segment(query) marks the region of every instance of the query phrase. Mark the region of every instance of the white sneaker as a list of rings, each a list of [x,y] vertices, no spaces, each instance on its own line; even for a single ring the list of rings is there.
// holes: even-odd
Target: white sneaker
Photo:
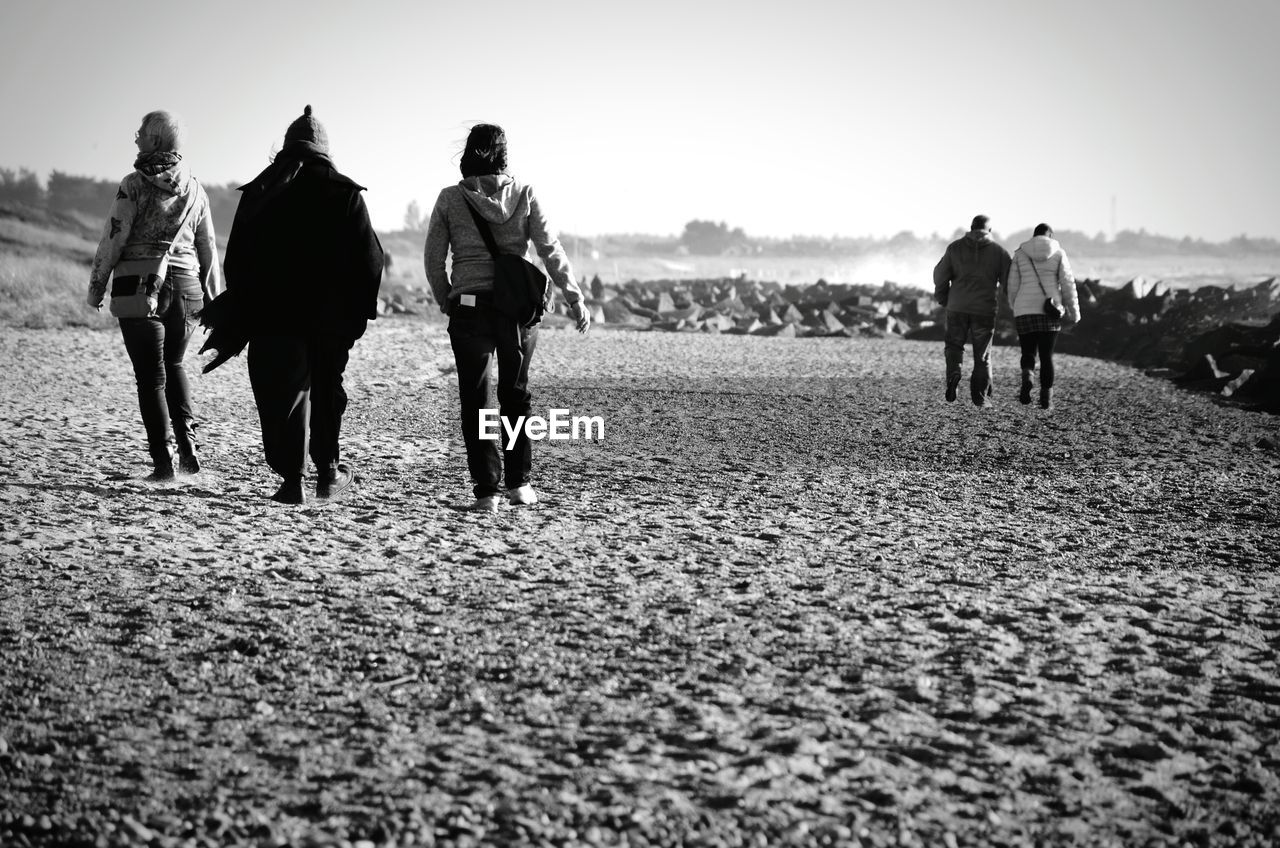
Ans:
[[[471,511],[484,512],[498,512],[500,504],[500,498],[496,495],[477,498],[470,508]]]
[[[538,499],[537,494],[531,485],[527,484],[516,488],[508,490],[507,494],[509,503],[513,505],[530,505],[536,503]]]

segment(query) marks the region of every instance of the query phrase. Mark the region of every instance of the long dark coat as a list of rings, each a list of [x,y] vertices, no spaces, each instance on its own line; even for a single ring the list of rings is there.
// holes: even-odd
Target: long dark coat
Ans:
[[[377,296],[383,270],[383,251],[371,224],[362,195],[363,188],[337,171],[326,155],[285,150],[257,178],[239,189],[242,193],[223,260],[228,291],[234,292],[236,308],[243,316],[249,333],[332,333],[353,340],[362,337],[368,321],[376,318]]]

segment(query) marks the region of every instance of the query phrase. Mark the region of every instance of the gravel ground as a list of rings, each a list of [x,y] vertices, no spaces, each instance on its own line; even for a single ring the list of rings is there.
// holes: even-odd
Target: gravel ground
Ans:
[[[1062,356],[1056,410],[1018,405],[1016,351],[996,348],[997,400],[991,409],[942,402],[942,345],[889,340],[756,338],[686,334],[544,331],[534,366],[535,409],[604,416],[604,440],[541,442],[535,452],[536,507],[470,514],[450,352],[441,326],[382,319],[353,353],[343,448],[361,475],[349,498],[294,507],[274,505],[242,359],[194,380],[207,469],[169,484],[151,484],[128,359],[115,332],[6,330],[0,344],[0,845],[115,845],[1270,845],[1280,841],[1280,614],[1276,608],[1280,505],[1280,419],[1223,407],[1117,364]]]

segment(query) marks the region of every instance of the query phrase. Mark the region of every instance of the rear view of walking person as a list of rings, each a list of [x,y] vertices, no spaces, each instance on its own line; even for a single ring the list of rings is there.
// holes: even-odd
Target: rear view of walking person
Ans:
[[[183,361],[197,322],[194,315],[218,295],[221,284],[209,199],[180,152],[184,132],[178,118],[165,110],[145,114],[133,138],[139,152],[132,170],[119,185],[92,267],[87,303],[99,310],[105,300],[109,275],[114,281],[113,300],[127,282],[141,288],[147,302],[135,315],[119,317],[120,331],[135,374],[140,410],[153,466],[151,481],[169,481],[175,477],[172,446],[176,440],[178,469],[187,474],[200,472],[196,435],[197,421]],[[137,270],[126,274],[124,266],[167,257],[167,263],[158,276],[142,280]]]
[[[965,344],[971,341],[974,361],[970,383],[972,401],[977,406],[983,406],[991,394],[990,348],[994,338],[1000,284],[1007,281],[1011,259],[1009,253],[991,238],[989,219],[985,214],[973,218],[970,231],[963,237],[951,243],[934,270],[935,300],[947,309],[944,342],[946,369],[946,401],[954,402],[961,378]]]
[[[1041,223],[1034,229],[1032,238],[1022,243],[1014,253],[1008,282],[1008,301],[1013,310],[1021,348],[1021,383],[1019,402],[1030,405],[1037,354],[1040,362],[1040,381],[1039,404],[1044,409],[1052,409],[1052,389],[1055,382],[1054,349],[1063,318],[1074,324],[1080,320],[1079,304],[1074,279],[1067,256],[1053,236],[1053,229],[1047,224]],[[1063,317],[1053,317],[1046,313],[1046,300],[1052,301]]]
[[[273,163],[242,189],[224,260],[232,321],[248,340],[248,372],[260,418],[266,461],[283,480],[272,500],[295,505],[305,501],[302,485],[309,453],[317,471],[316,497],[336,497],[354,481],[354,470],[340,461],[339,434],[348,399],[342,381],[352,345],[365,333],[367,321],[376,317],[376,304],[383,268],[383,253],[362,197],[363,188],[336,170],[330,157],[327,133],[308,107],[287,129],[283,147]]]
[[[509,504],[522,507],[535,503],[538,496],[532,485],[532,445],[523,427],[514,427],[531,412],[530,365],[538,340],[538,325],[522,326],[494,306],[495,256],[479,227],[486,227],[500,252],[525,256],[531,242],[553,282],[563,294],[576,329],[585,334],[591,321],[568,259],[531,187],[507,174],[507,139],[501,127],[489,123],[472,126],[460,160],[461,182],[441,190],[430,218],[424,250],[425,273],[439,307],[449,318],[448,332],[457,368],[463,435],[474,498],[473,511],[497,512],[504,485]],[[513,441],[500,452],[496,442],[481,437],[482,413],[489,402],[491,362],[497,361],[496,394],[503,426],[518,430]],[[446,270],[446,259],[452,254],[451,266]]]

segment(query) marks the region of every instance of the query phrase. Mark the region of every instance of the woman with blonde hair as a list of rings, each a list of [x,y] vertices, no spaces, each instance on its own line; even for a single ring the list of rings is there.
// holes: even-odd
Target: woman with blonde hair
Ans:
[[[199,472],[195,414],[183,360],[196,323],[195,315],[221,291],[221,280],[209,199],[182,156],[183,127],[177,117],[166,111],[153,111],[144,116],[134,138],[138,152],[133,171],[124,177],[116,193],[92,267],[87,304],[100,310],[112,277],[112,313],[118,317],[123,340],[135,374],[140,410],[154,469],[148,480],[160,481],[174,479],[174,457],[170,446],[176,439],[178,469],[186,473]]]

